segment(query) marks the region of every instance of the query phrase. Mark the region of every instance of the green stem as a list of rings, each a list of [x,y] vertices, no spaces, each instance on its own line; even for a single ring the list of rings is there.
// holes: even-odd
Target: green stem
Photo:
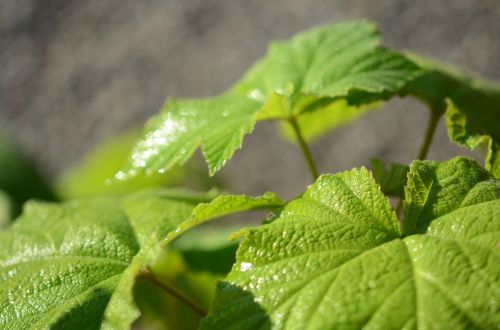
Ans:
[[[158,279],[156,277],[149,269],[147,270],[143,270],[138,277],[146,280],[182,302],[188,307],[198,314],[202,317],[206,316],[208,312],[205,308],[189,297],[180,291],[172,287],[165,284]]]
[[[315,181],[318,177],[318,171],[317,169],[310,150],[302,134],[299,126],[295,117],[291,117],[288,121],[292,126],[295,133],[300,146],[301,150],[309,168],[309,169]]]
[[[401,219],[402,214],[403,210],[404,202],[404,198],[400,198],[397,205],[395,209],[395,211],[397,215],[398,219]],[[400,221],[400,225],[402,225],[401,220]]]
[[[440,119],[442,114],[439,112],[432,109],[430,109],[430,115],[424,138],[417,157],[418,160],[422,160],[426,158],[436,130],[437,125]]]

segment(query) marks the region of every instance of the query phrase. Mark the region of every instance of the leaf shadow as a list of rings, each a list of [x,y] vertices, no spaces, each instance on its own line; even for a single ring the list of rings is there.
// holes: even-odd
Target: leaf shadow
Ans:
[[[111,291],[98,287],[93,289],[88,295],[89,299],[85,299],[82,303],[74,304],[69,311],[65,312],[55,323],[51,325],[51,328],[56,329],[78,329],[84,327],[87,329],[99,329],[105,310],[111,296]]]
[[[263,330],[267,330],[271,329],[271,321],[267,312],[256,300],[255,296],[251,293],[244,290],[240,287],[225,281],[218,282],[215,298],[211,309],[208,315],[202,320],[200,329],[224,329],[253,330],[258,329]]]

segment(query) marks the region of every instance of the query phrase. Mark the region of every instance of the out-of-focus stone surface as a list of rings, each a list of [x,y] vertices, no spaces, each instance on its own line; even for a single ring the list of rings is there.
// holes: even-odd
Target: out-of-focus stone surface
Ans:
[[[500,2],[496,0],[413,1],[373,0],[344,1],[320,0],[233,0],[229,1],[199,0],[168,1],[100,0],[79,1],[57,0],[0,0],[0,118],[11,132],[43,166],[48,174],[54,175],[74,163],[96,143],[146,119],[157,112],[167,96],[196,97],[212,95],[225,90],[258,58],[264,54],[267,43],[274,39],[286,38],[299,31],[317,24],[364,17],[378,22],[387,45],[400,49],[407,49],[454,63],[490,78],[500,80]],[[372,113],[355,123],[337,130],[314,143],[312,149],[322,171],[335,172],[355,166],[367,165],[369,158],[379,156],[393,161],[408,162],[415,157],[421,140],[427,113],[417,102],[394,100],[381,110]],[[235,192],[259,193],[273,189],[286,198],[298,193],[311,181],[298,148],[280,140],[272,124],[259,124],[253,134],[245,139],[244,146],[220,174]],[[441,160],[466,151],[450,144],[442,124],[428,158]]]

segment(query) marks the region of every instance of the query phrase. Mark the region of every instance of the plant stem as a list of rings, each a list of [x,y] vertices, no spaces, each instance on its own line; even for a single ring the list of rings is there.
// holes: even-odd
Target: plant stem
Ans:
[[[180,291],[174,288],[163,283],[158,279],[156,277],[149,269],[142,271],[138,277],[146,280],[182,302],[191,309],[198,314],[203,317],[207,315],[208,311],[202,306],[192,299]]]
[[[295,133],[300,146],[301,150],[309,168],[309,169],[315,181],[318,177],[318,171],[317,169],[310,150],[302,134],[299,126],[295,117],[292,117],[288,119],[289,122],[292,126]]]
[[[397,205],[395,209],[395,211],[397,215],[398,219],[400,219],[400,225],[402,225],[401,219],[403,208],[404,198],[400,198]]]
[[[422,160],[426,158],[431,144],[433,139],[436,128],[442,114],[437,111],[430,109],[430,115],[425,134],[424,139],[420,148],[417,158],[418,160]]]

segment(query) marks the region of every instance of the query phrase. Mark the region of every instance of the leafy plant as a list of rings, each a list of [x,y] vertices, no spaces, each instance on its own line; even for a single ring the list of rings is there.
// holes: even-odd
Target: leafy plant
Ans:
[[[299,34],[289,41],[273,43],[265,57],[258,62],[227,93],[206,99],[168,100],[160,114],[148,122],[124,166],[110,178],[100,172],[91,180],[114,148],[108,147],[59,181],[63,197],[95,195],[56,203],[28,201],[21,216],[0,234],[0,327],[8,329],[41,328],[68,329],[87,328],[126,329],[132,326],[173,329],[199,327],[206,329],[357,329],[496,328],[500,322],[500,213],[499,148],[500,88],[414,55],[404,55],[383,47],[375,25],[363,20],[319,27]],[[271,192],[255,197],[159,188],[133,193],[137,188],[165,183],[173,168],[183,165],[200,146],[213,176],[230,158],[259,120],[277,120],[285,137],[298,143],[315,181],[299,196],[285,203]],[[306,142],[379,106],[393,96],[414,96],[430,108],[429,122],[419,154],[409,166],[372,160],[372,172],[360,167],[341,173],[319,175]],[[444,115],[451,140],[471,149],[483,143],[488,147],[485,169],[471,159],[459,157],[443,162],[425,160],[437,125]],[[236,230],[241,220],[228,227],[211,223],[216,219],[252,210],[266,210],[270,213],[262,225]],[[115,157],[122,160],[130,145],[126,142]],[[221,241],[229,231],[235,243]],[[401,199],[392,208],[388,196]],[[145,175],[156,175],[151,182]]]

